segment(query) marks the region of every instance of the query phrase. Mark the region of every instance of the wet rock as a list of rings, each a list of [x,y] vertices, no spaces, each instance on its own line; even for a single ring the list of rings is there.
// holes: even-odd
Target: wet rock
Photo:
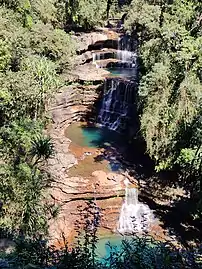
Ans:
[[[49,172],[52,176],[57,178],[57,177],[61,178],[63,173],[67,174],[66,173],[66,171],[71,167],[78,163],[78,162],[74,155],[70,153],[67,154],[56,152],[54,158],[49,159],[48,162],[48,170]]]
[[[80,65],[85,63],[91,60],[93,60],[93,53],[92,51],[88,51],[84,53],[78,56],[77,55],[76,62],[79,66]]]

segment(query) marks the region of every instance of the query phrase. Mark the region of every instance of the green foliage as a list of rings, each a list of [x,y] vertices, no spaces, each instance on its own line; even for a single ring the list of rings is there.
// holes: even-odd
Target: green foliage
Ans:
[[[159,156],[162,157],[166,155],[167,146],[168,147],[172,146],[170,134],[173,130],[172,119],[172,112],[169,106],[169,98],[171,90],[169,75],[169,66],[165,66],[161,63],[154,64],[154,66],[152,71],[145,76],[140,85],[140,92],[141,96],[146,96],[146,103],[141,120],[142,131],[144,135],[147,142],[147,148],[151,156],[158,160]]]
[[[1,217],[0,220],[0,228],[11,232],[15,231],[17,234],[21,233],[25,235],[32,235],[36,234],[43,233],[46,227],[45,209],[41,201],[42,197],[42,190],[45,184],[44,177],[37,168],[34,169],[26,163],[21,163],[13,168],[11,165],[1,164],[0,169],[0,198],[2,206],[0,212]]]
[[[106,19],[107,4],[107,0],[88,0],[74,1],[68,0],[66,6],[67,10],[67,14],[72,22],[81,26],[87,29],[88,29],[100,24],[102,25],[104,20]]]
[[[159,34],[160,28],[160,23],[161,7],[157,4],[153,4],[153,5],[149,3],[150,1],[141,0],[141,1],[137,0],[133,0],[130,7],[125,24],[126,28],[130,30],[137,27],[141,26],[141,29],[146,36],[150,38],[155,36]]]
[[[200,73],[201,53],[201,37],[198,25],[199,12],[201,4],[192,0],[186,1],[182,0],[172,1],[153,1],[145,0],[139,1],[133,0],[128,14],[126,20],[126,27],[131,30],[135,30],[139,38],[140,44],[140,56],[143,63],[139,91],[139,98],[141,106],[141,126],[142,132],[147,144],[147,149],[150,155],[156,160],[157,170],[171,168],[177,163],[183,166],[182,161],[187,161],[181,157],[183,153],[188,148],[193,151],[199,142],[192,143],[194,135],[190,137],[191,130],[190,129],[195,119],[201,115],[201,105],[202,97],[201,93],[202,89]]]
[[[156,162],[156,171],[167,170],[174,170],[178,172],[179,180],[176,184],[183,184],[183,187],[190,191],[190,196],[196,201],[196,217],[201,218],[202,184],[202,163],[201,159],[202,133],[202,123],[201,125],[202,112],[201,108],[202,102],[202,81],[201,72],[202,60],[201,17],[202,5],[200,1],[190,0],[162,1],[146,0],[132,0],[125,22],[125,25],[128,30],[135,33],[138,38],[139,44],[139,56],[141,60],[139,92],[139,108],[141,128],[141,132],[146,143],[148,153]]]
[[[41,23],[38,23],[32,28],[31,33],[32,33],[31,40],[31,44],[32,48],[37,54],[46,56],[46,57],[55,62],[58,66],[60,70],[66,69],[72,65],[74,59],[76,46],[75,42],[71,39],[71,36],[65,33],[64,30],[59,29],[55,29],[49,24],[45,25]]]
[[[5,5],[6,7],[16,9],[21,5],[22,1],[20,0],[1,0],[0,3],[0,5]]]
[[[143,236],[142,238],[134,237],[132,241],[123,241],[121,250],[117,251],[115,248],[111,248],[110,256],[107,260],[97,261],[93,262],[93,258],[90,254],[88,248],[84,248],[80,245],[71,250],[67,247],[60,249],[56,249],[53,247],[47,246],[47,242],[39,238],[34,240],[26,240],[20,239],[16,240],[16,247],[14,252],[4,257],[4,264],[13,269],[35,268],[40,269],[46,268],[69,269],[92,269],[96,268],[103,269],[132,269],[136,268],[143,269],[155,269],[159,268],[164,269],[171,269],[173,268],[178,269],[185,268],[190,269],[194,268],[198,269],[201,268],[200,257],[200,249],[196,249],[192,251],[179,250],[168,244],[152,240],[151,238]]]
[[[46,160],[52,156],[54,151],[52,142],[51,141],[49,137],[37,137],[32,143],[31,155],[36,158],[35,163],[35,164],[40,160]]]
[[[50,23],[56,23],[57,21],[57,16],[56,18],[57,13],[57,9],[55,5],[56,5],[57,1],[55,0],[30,0],[32,9],[33,9],[33,13],[45,24]]]
[[[152,239],[148,237],[143,236],[142,238],[135,237],[132,241],[126,242],[128,241],[123,241],[122,246],[122,256],[118,252],[116,259],[113,253],[111,254],[113,262],[109,267],[113,269],[118,268],[126,268],[130,269],[135,268],[148,269],[163,268],[167,269],[172,268],[189,268],[188,260],[185,253],[185,260],[180,252],[167,243],[161,243]],[[195,264],[194,260],[192,266],[196,265],[196,268],[200,268]],[[190,253],[190,257],[194,254]]]
[[[10,43],[5,40],[0,40],[0,71],[2,71],[6,69],[6,67],[7,69],[11,60],[11,49],[9,44]]]
[[[67,72],[73,63],[75,52],[75,47],[70,35],[66,34],[62,29],[54,28],[59,24],[57,20],[58,16],[57,12],[56,1],[40,1],[22,0],[16,1],[8,0],[0,0],[0,15],[0,128],[0,214],[0,229],[15,232],[22,235],[31,236],[46,232],[47,225],[46,220],[47,216],[46,207],[43,202],[44,192],[47,182],[47,176],[44,172],[40,171],[40,167],[53,153],[53,146],[50,138],[42,136],[42,130],[45,122],[44,118],[50,101],[56,90],[62,85],[60,75],[63,71]]]
[[[0,115],[4,120],[6,122],[12,120],[18,119],[23,116],[30,116],[36,119],[41,115],[45,107],[45,103],[49,100],[52,95],[53,89],[57,88],[57,78],[55,69],[53,63],[49,61],[44,58],[35,57],[31,56],[23,61],[21,64],[22,66],[21,71],[15,72],[8,72],[0,77],[0,83],[1,87],[0,94],[3,104],[1,107]]]
[[[32,153],[38,154],[36,152],[37,147],[35,145],[39,142],[36,138],[42,131],[43,125],[38,122],[34,122],[29,119],[25,119],[18,122],[16,121],[11,123],[7,126],[2,127],[0,131],[0,152],[2,159],[0,166],[0,200],[2,206],[0,210],[1,219],[0,224],[0,229],[3,229],[26,235],[32,235],[36,233],[43,233],[46,228],[46,219],[45,208],[42,202],[42,197],[43,191],[47,183],[46,175],[41,173],[35,164],[48,158],[52,152],[52,145],[49,138],[45,138],[41,137],[41,141],[49,141],[44,143],[47,145],[47,150],[41,151],[37,156],[37,162]]]
[[[181,166],[191,165],[193,162],[196,156],[197,149],[193,150],[195,149],[189,148],[183,148],[180,152],[180,153],[176,161],[176,163],[180,165]]]
[[[34,121],[27,118],[25,118],[18,121],[10,122],[8,125],[1,127],[0,132],[0,148],[1,158],[5,158],[11,160],[15,160],[15,158],[17,158],[21,157],[24,161],[28,153],[31,151],[32,147],[32,143],[38,135],[42,133],[43,123],[39,121]]]

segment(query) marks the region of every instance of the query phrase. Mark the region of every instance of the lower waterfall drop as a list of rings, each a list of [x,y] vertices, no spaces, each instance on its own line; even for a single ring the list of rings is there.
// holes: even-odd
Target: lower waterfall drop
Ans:
[[[138,202],[138,192],[137,188],[133,187],[130,187],[129,182],[128,180],[124,180],[126,181],[124,182],[126,186],[125,191],[125,201],[122,206],[118,225],[118,232],[122,234],[128,234],[141,233],[149,230],[149,225],[154,221],[154,217],[152,212],[148,206],[142,203]]]
[[[98,117],[97,122],[108,128],[119,133],[123,133],[127,128],[130,124],[135,114],[136,108],[135,102],[136,96],[136,84],[132,81],[116,79],[105,79],[105,91],[102,102]]]

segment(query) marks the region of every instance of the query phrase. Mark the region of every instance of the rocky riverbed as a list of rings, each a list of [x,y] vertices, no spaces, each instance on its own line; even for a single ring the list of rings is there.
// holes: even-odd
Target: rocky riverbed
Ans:
[[[87,202],[94,201],[99,209],[101,218],[100,227],[100,233],[111,233],[117,231],[117,225],[125,191],[124,179],[128,178],[130,182],[141,188],[142,193],[147,192],[146,197],[150,196],[154,201],[158,197],[154,195],[158,187],[146,188],[147,183],[136,178],[135,173],[129,175],[128,170],[133,170],[133,164],[125,160],[120,154],[119,148],[109,144],[100,145],[93,147],[85,146],[75,142],[75,138],[80,135],[75,132],[75,137],[70,134],[69,126],[76,122],[78,126],[88,124],[84,122],[87,121],[93,123],[96,117],[96,104],[103,95],[103,83],[105,76],[109,76],[108,71],[96,68],[92,61],[93,59],[92,53],[96,50],[105,50],[108,46],[110,53],[113,49],[117,49],[117,40],[119,36],[116,32],[105,30],[89,34],[84,34],[77,37],[80,46],[78,50],[78,63],[71,75],[69,76],[73,78],[71,85],[63,87],[56,95],[49,109],[52,119],[52,123],[47,131],[53,141],[55,149],[55,153],[54,157],[48,160],[46,169],[50,173],[52,180],[49,189],[49,203],[59,210],[55,218],[51,219],[49,223],[50,241],[56,245],[60,245],[64,243],[64,239],[69,242],[73,242],[78,229],[82,229],[84,217],[87,213]],[[161,240],[167,238],[166,228],[162,228],[160,221],[156,219],[150,228],[150,234]],[[114,171],[109,167],[114,161],[119,168]],[[165,203],[169,204],[169,199],[166,199]],[[156,203],[163,203],[161,199]]]
[[[51,199],[50,203],[59,208],[59,213],[56,218],[50,220],[50,238],[53,243],[57,245],[63,244],[64,239],[71,243],[73,242],[78,230],[78,222],[81,230],[84,224],[83,216],[88,213],[88,201],[95,201],[100,213],[101,218],[99,231],[102,235],[117,232],[117,227],[121,208],[125,194],[125,188],[124,181],[127,177],[130,181],[138,187],[138,181],[133,177],[128,174],[121,163],[116,172],[112,172],[109,164],[117,159],[118,153],[113,146],[108,145],[104,148],[97,148],[81,146],[68,139],[68,127],[64,126],[60,131],[51,129],[50,135],[53,130],[52,136],[55,145],[56,153],[54,158],[49,160],[48,164],[49,170],[54,177],[49,191]],[[162,239],[166,238],[165,231],[160,227],[160,222],[156,219],[150,228],[150,232],[155,238]],[[79,127],[85,123],[73,123]],[[105,158],[100,158],[100,156],[105,156]]]

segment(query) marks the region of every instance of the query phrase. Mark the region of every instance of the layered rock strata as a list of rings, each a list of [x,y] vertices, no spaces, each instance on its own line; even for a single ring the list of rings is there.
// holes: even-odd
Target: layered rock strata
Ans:
[[[55,147],[55,154],[53,158],[48,160],[47,169],[51,175],[52,181],[49,190],[50,197],[49,202],[55,208],[59,208],[59,212],[56,218],[52,218],[49,223],[50,242],[60,246],[64,244],[64,238],[69,242],[73,242],[78,228],[78,223],[80,223],[79,229],[81,229],[84,221],[82,216],[88,213],[88,201],[94,201],[99,209],[101,220],[101,227],[111,231],[116,230],[122,201],[125,191],[124,180],[126,175],[118,173],[112,173],[108,167],[107,160],[98,162],[96,161],[96,157],[103,154],[102,149],[96,149],[80,147],[73,144],[67,137],[66,130],[69,125],[74,122],[84,120],[88,114],[88,119],[92,120],[95,115],[96,104],[103,92],[103,82],[105,78],[110,73],[100,68],[97,68],[93,61],[93,54],[95,49],[99,49],[101,54],[109,53],[111,55],[117,47],[118,34],[112,31],[105,31],[104,29],[103,33],[98,32],[80,35],[76,37],[77,43],[79,40],[78,53],[78,63],[71,75],[75,84],[61,88],[55,97],[49,110],[52,116],[53,125],[48,130]],[[110,49],[107,52],[106,47]],[[134,182],[134,178],[130,179]]]
[[[99,95],[101,91],[101,87],[100,85],[96,86],[92,85],[86,86],[78,85],[80,86],[68,86],[61,88],[59,92],[57,93],[50,109],[52,116],[53,123],[57,125],[67,125],[75,121],[79,121],[80,120],[89,112],[93,109],[94,104],[99,97]]]

